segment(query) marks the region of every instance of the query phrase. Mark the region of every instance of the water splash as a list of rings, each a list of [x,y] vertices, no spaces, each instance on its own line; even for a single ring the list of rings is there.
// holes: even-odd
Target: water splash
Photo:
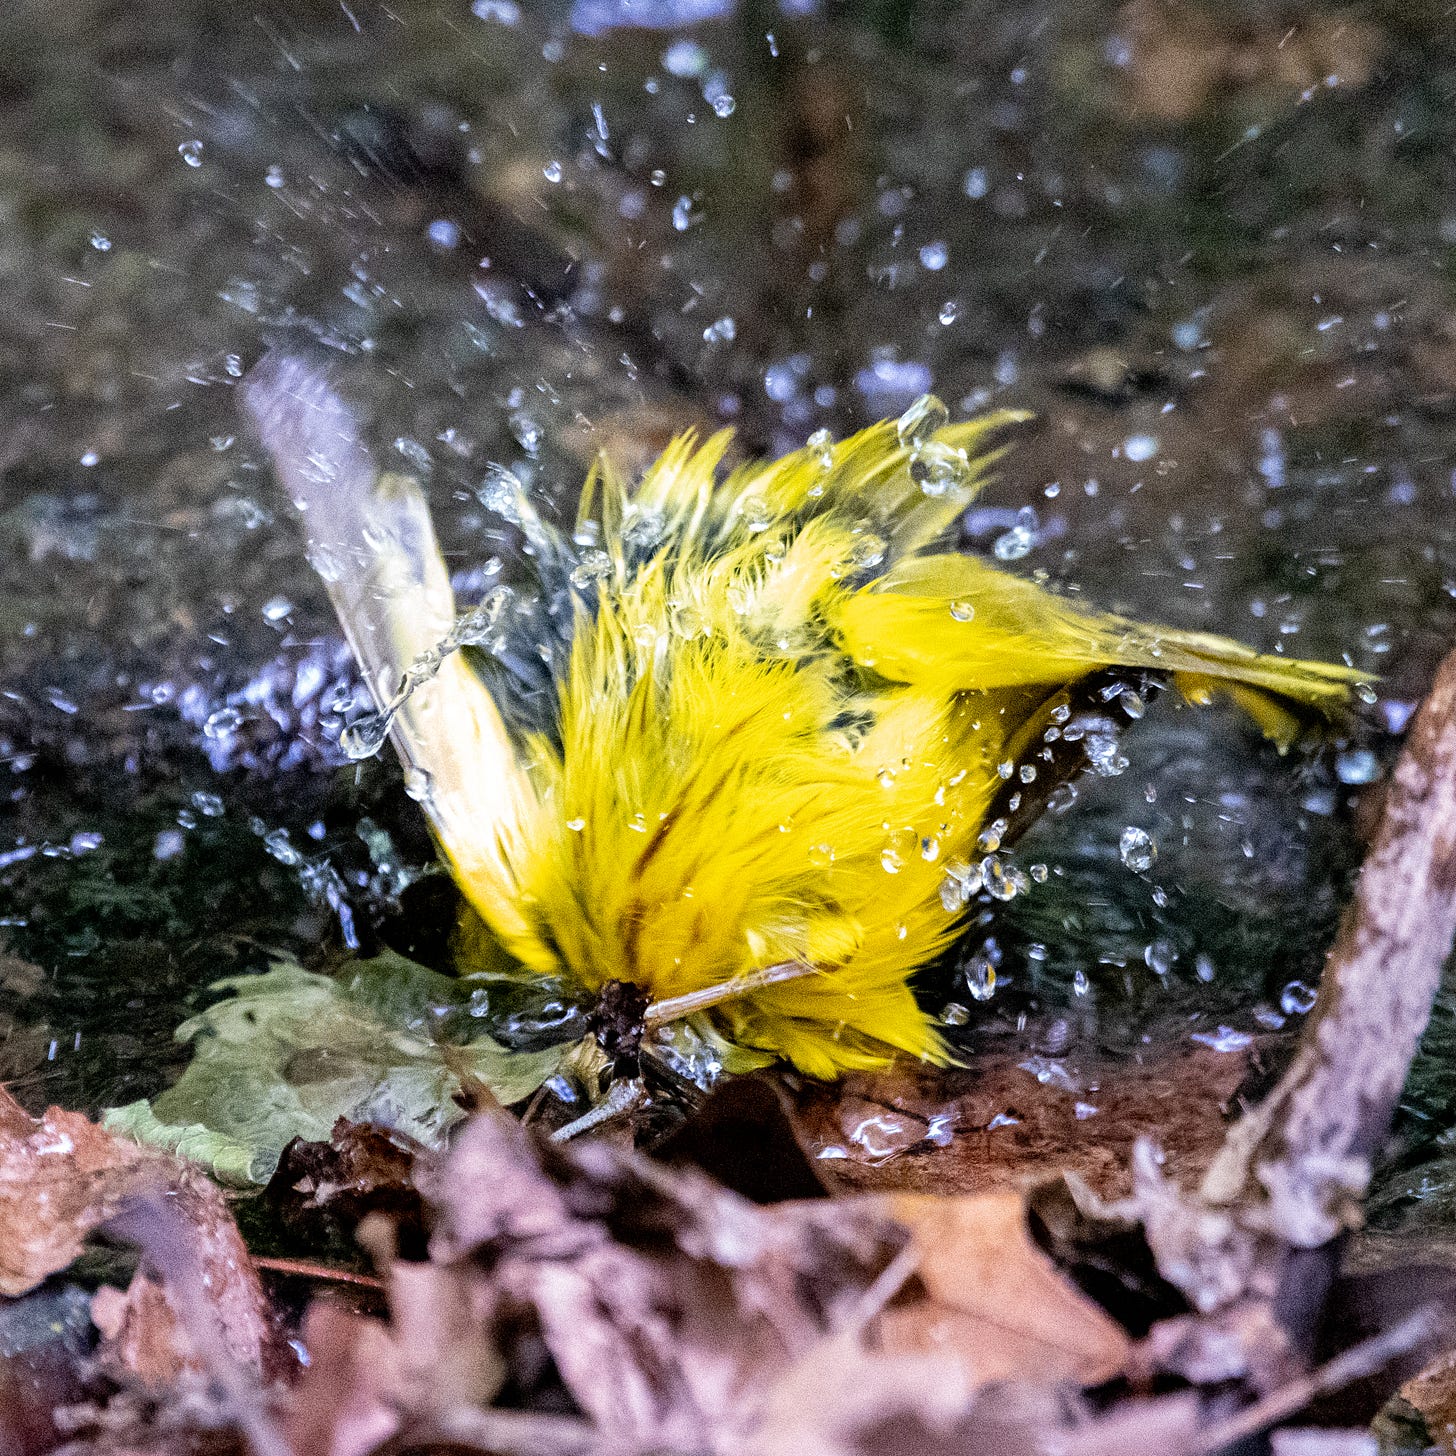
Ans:
[[[449,656],[464,646],[484,646],[489,642],[512,595],[510,587],[500,586],[491,591],[478,605],[458,618],[448,633],[436,646],[417,656],[404,671],[399,689],[379,710],[362,715],[340,731],[340,749],[352,760],[362,760],[376,755],[381,749],[396,717],[414,693],[436,676]]]

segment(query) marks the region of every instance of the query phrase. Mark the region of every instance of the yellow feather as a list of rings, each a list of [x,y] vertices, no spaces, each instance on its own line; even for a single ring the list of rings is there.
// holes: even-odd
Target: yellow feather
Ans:
[[[396,741],[407,761],[432,775],[432,823],[471,906],[525,972],[566,976],[590,994],[615,981],[635,983],[652,1003],[722,993],[717,1004],[697,1012],[714,1034],[755,1055],[783,1058],[814,1077],[880,1065],[897,1053],[944,1061],[945,1045],[910,991],[911,974],[952,943],[962,927],[964,897],[1007,762],[1029,756],[1073,685],[1108,668],[1146,669],[1171,677],[1195,703],[1225,691],[1282,745],[1292,740],[1307,715],[1342,711],[1357,673],[1258,653],[1224,638],[1151,626],[1085,609],[980,560],[934,549],[985,479],[985,440],[1010,414],[934,429],[944,410],[931,400],[919,413],[928,430],[884,422],[836,445],[821,438],[778,461],[717,475],[730,437],[675,440],[633,491],[602,461],[585,484],[576,539],[596,538],[607,565],[578,597],[568,660],[558,670],[555,729],[508,737],[494,708],[460,663],[396,722]],[[366,666],[383,630],[396,672],[442,624],[439,550],[413,513],[414,571],[382,569],[406,547],[398,532],[384,556],[362,565],[371,592],[334,590],[335,604]]]

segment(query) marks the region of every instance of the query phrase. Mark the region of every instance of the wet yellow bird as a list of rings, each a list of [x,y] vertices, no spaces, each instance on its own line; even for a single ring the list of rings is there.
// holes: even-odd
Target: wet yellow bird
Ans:
[[[780,460],[722,471],[729,434],[678,438],[632,487],[603,459],[588,474],[574,531],[544,523],[507,471],[493,477],[486,498],[523,528],[543,584],[536,593],[498,591],[460,619],[423,496],[413,481],[376,475],[351,412],[315,365],[275,355],[246,384],[247,407],[307,525],[311,552],[381,712],[351,730],[355,753],[372,750],[388,730],[451,870],[490,943],[526,976],[561,976],[590,996],[630,988],[649,1027],[681,1016],[742,1059],[782,1059],[815,1078],[883,1065],[897,1053],[942,1062],[948,1055],[934,1020],[911,994],[911,976],[955,940],[978,893],[1009,894],[1017,878],[995,852],[1008,791],[1054,773],[1069,742],[1093,760],[1109,752],[1111,724],[1078,690],[1120,668],[1169,680],[1195,703],[1226,693],[1283,746],[1309,721],[1340,714],[1360,676],[1344,667],[1264,655],[1222,637],[1149,625],[1086,609],[944,542],[998,456],[988,439],[1019,416],[1003,413],[954,424],[934,398],[840,442],[822,433]],[[486,942],[466,934],[460,941],[464,972]],[[530,701],[527,657],[542,677]]]

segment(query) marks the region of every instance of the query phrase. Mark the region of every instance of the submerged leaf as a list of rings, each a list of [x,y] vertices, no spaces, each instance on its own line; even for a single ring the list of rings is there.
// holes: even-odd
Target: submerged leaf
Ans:
[[[269,1179],[284,1148],[294,1137],[325,1143],[339,1117],[391,1127],[432,1146],[465,1114],[459,1100],[482,1086],[507,1105],[527,1096],[559,1067],[564,1048],[516,1053],[484,1035],[456,1044],[438,1038],[438,1012],[458,1008],[470,997],[470,983],[439,975],[394,954],[359,964],[349,981],[305,971],[294,963],[279,962],[263,975],[222,980],[216,988],[236,993],[183,1024],[175,1035],[194,1045],[194,1058],[175,1085],[152,1100],[108,1111],[106,1126],[202,1162],[225,1180],[257,1182]]]

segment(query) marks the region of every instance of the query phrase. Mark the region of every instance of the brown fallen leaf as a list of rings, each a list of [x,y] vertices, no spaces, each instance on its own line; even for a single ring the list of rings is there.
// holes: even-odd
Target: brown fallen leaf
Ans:
[[[693,1170],[673,1170],[600,1142],[566,1147],[534,1143],[517,1124],[489,1115],[468,1123],[447,1162],[426,1184],[439,1218],[431,1249],[435,1261],[489,1266],[503,1306],[531,1310],[566,1388],[605,1436],[688,1449],[720,1443],[750,1428],[759,1401],[781,1369],[841,1325],[906,1241],[906,1233],[877,1209],[822,1200],[760,1209]]]
[[[265,1198],[284,1228],[313,1247],[351,1246],[355,1229],[370,1214],[387,1214],[395,1229],[394,1237],[407,1257],[422,1257],[426,1241],[424,1204],[413,1182],[414,1162],[425,1149],[413,1139],[392,1129],[338,1119],[327,1142],[292,1141],[284,1148],[279,1164],[265,1190]]]
[[[1401,1388],[1400,1395],[1419,1412],[1426,1424],[1428,1435],[1435,1448],[1448,1454],[1456,1452],[1456,1351],[1452,1351],[1435,1361],[1432,1365],[1410,1380]]]
[[[393,1260],[388,1275],[391,1316],[388,1323],[355,1313],[324,1299],[308,1310],[301,1336],[311,1360],[285,1405],[281,1428],[297,1456],[360,1456],[391,1436],[406,1422],[428,1421],[455,1410],[482,1407],[495,1396],[507,1373],[495,1342],[496,1312],[492,1282],[469,1264],[447,1265]]]
[[[1010,1192],[952,1198],[918,1194],[887,1195],[876,1202],[910,1231],[923,1298],[894,1305],[879,1317],[879,1338],[887,1353],[952,1355],[962,1364],[970,1387],[1023,1377],[1033,1370],[1039,1380],[1091,1386],[1125,1371],[1132,1344],[1126,1332],[1060,1273],[1029,1235],[1024,1198]]]
[[[51,1108],[37,1120],[0,1088],[0,1295],[18,1296],[69,1265],[81,1252],[88,1238],[139,1194],[163,1194],[191,1230],[230,1355],[246,1368],[261,1370],[270,1339],[262,1288],[221,1193],[206,1178],[180,1161],[112,1134],[80,1114]],[[102,1290],[93,1303],[93,1317],[107,1342],[102,1356],[116,1367],[148,1380],[167,1381],[192,1361],[162,1289],[140,1270],[128,1291]]]

